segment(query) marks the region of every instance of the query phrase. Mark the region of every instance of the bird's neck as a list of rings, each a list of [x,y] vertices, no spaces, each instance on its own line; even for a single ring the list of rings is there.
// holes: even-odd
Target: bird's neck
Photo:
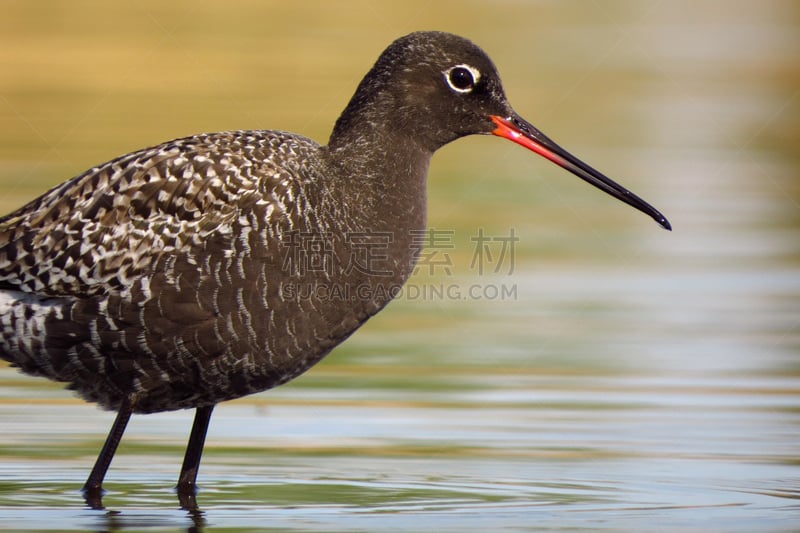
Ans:
[[[425,223],[427,176],[432,153],[400,130],[392,129],[386,122],[365,120],[349,122],[346,127],[341,127],[341,119],[326,148],[329,160],[340,186],[349,193],[346,197],[359,204],[349,207],[358,209],[370,219],[371,229],[403,231],[422,229]]]
[[[387,244],[386,255],[394,264],[387,269],[393,272],[393,281],[403,283],[410,273],[417,258],[426,223],[427,197],[426,193],[428,169],[432,153],[423,149],[416,143],[404,138],[397,132],[373,123],[362,123],[359,127],[336,131],[325,151],[337,183],[335,188],[342,192],[341,200],[347,204],[340,206],[350,214],[345,219],[358,222],[352,230],[364,232]]]

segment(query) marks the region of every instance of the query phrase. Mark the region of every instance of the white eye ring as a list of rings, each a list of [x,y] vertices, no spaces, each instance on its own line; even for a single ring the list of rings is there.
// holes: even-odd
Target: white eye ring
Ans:
[[[452,67],[443,72],[444,77],[449,87],[454,91],[461,94],[471,93],[480,79],[481,75],[479,70],[472,66],[467,64],[460,64]],[[464,71],[468,73],[469,77],[464,77]],[[455,75],[460,79],[453,79]]]

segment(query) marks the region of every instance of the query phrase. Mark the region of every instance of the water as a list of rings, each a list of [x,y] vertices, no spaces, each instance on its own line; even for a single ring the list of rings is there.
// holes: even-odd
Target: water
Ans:
[[[200,519],[179,511],[173,489],[191,422],[190,411],[134,417],[107,478],[106,512],[84,510],[79,491],[114,416],[79,401],[58,386],[0,367],[0,526],[18,531],[534,531],[797,531],[800,526],[800,186],[797,178],[800,111],[798,14],[794,2],[773,1],[747,4],[660,2],[524,4],[408,3],[398,6],[340,3],[313,16],[294,7],[244,3],[239,10],[174,2],[102,7],[86,4],[13,4],[0,24],[0,110],[0,204],[6,212],[62,179],[120,153],[187,132],[243,127],[280,127],[323,139],[356,82],[390,38],[413,29],[437,27],[468,35],[486,47],[496,59],[515,109],[575,153],[620,180],[662,210],[676,227],[672,234],[519,148],[488,137],[463,140],[437,154],[430,174],[430,225],[444,232],[446,246],[430,247],[443,262],[414,276],[411,289],[314,370],[288,386],[217,406],[200,475]],[[481,231],[494,240],[482,272],[474,265],[474,238]],[[514,258],[500,259],[503,240],[518,236]]]
[[[798,510],[796,439],[790,433],[798,411],[797,379],[778,377],[752,379],[627,376],[572,376],[560,374],[490,372],[452,380],[461,390],[420,394],[365,387],[340,395],[333,389],[273,394],[267,405],[244,401],[220,405],[212,428],[199,497],[207,527],[240,530],[355,531],[594,529],[611,531],[648,529],[661,520],[669,529],[790,531]],[[56,404],[45,407],[4,403],[2,417],[16,432],[2,465],[1,514],[6,527],[30,530],[132,528],[174,529],[193,525],[185,514],[175,510],[174,479],[190,421],[187,412],[135,418],[108,479],[107,507],[122,511],[114,515],[80,510],[78,491],[93,451],[84,443],[101,438],[110,415],[87,418],[87,406]]]

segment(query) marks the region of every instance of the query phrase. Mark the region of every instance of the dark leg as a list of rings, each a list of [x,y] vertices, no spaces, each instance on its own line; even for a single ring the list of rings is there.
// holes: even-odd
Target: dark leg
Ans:
[[[87,505],[94,509],[103,509],[102,500],[102,484],[103,480],[123,435],[132,412],[130,401],[126,398],[122,402],[114,422],[103,447],[87,480],[82,489]]]
[[[197,408],[179,479],[177,486],[178,497],[182,508],[192,511],[197,511],[196,494],[196,480],[198,472],[206,435],[214,405]]]

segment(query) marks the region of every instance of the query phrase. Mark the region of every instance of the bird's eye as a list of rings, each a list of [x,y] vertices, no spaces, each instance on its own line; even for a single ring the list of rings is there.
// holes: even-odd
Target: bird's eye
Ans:
[[[480,72],[472,66],[462,64],[453,67],[444,72],[445,78],[450,88],[459,93],[467,93],[471,92],[477,83],[480,77]]]

